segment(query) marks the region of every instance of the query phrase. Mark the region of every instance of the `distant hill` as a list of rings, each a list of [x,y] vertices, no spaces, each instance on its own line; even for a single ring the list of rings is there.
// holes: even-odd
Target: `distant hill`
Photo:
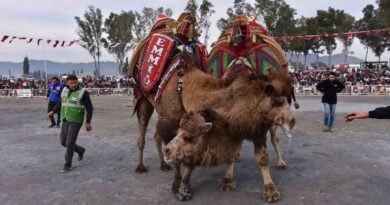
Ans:
[[[84,63],[73,63],[69,62],[63,63],[50,61],[46,61],[47,72],[54,74],[66,73],[83,69],[84,73],[88,73],[93,74],[94,68],[94,62]],[[0,74],[8,74],[10,68],[12,75],[18,76],[22,74],[22,70],[23,66],[22,62],[17,63],[13,62],[4,62],[0,61]],[[101,73],[113,75],[117,74],[117,66],[115,62],[111,61],[102,61],[101,64]],[[30,72],[33,72],[35,70],[44,70],[44,60],[38,60],[30,59]],[[337,54],[332,56],[332,64],[339,64],[343,63],[344,56],[341,54]],[[348,64],[357,64],[363,61],[362,59],[352,56],[348,56]],[[307,55],[307,65],[316,62],[316,55]],[[319,60],[327,64],[328,60],[328,56],[321,56]],[[303,56],[300,56],[300,60],[303,64]],[[293,62],[297,58],[293,57]],[[286,56],[289,58],[290,56]]]
[[[84,63],[73,63],[69,62],[63,63],[50,61],[46,61],[47,73],[51,73],[55,74],[66,73],[83,69],[84,73],[88,73],[93,74],[94,68],[94,62]],[[8,74],[10,69],[12,75],[18,76],[23,73],[23,62],[18,63],[12,62],[0,62],[0,74]],[[101,64],[101,74],[108,74],[113,75],[117,74],[117,63],[110,61],[102,61]],[[29,59],[30,67],[30,72],[37,70],[44,70],[44,60],[37,60]]]
[[[342,54],[334,54],[331,59],[331,63],[335,65],[336,64],[342,64],[344,61],[344,55]],[[348,56],[347,61],[348,64],[359,64],[359,63],[364,61],[364,60],[354,56]],[[307,55],[307,64],[309,67],[311,63],[315,63],[316,61],[316,56],[313,54],[309,54],[311,55]],[[322,62],[326,64],[328,63],[328,56],[320,56],[320,62]],[[302,64],[304,60],[304,55],[303,57],[301,54],[299,59]],[[295,55],[292,59],[292,61],[296,61],[296,58]],[[290,58],[290,55],[287,55],[288,58]]]

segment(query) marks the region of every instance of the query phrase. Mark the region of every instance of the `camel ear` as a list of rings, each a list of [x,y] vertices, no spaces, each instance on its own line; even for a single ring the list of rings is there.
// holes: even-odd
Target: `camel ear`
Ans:
[[[265,92],[268,96],[272,96],[275,92],[275,89],[273,85],[268,83],[267,83],[265,87]]]
[[[202,129],[202,130],[204,133],[208,133],[211,129],[212,127],[212,123],[210,122],[206,122],[208,123],[204,123]]]

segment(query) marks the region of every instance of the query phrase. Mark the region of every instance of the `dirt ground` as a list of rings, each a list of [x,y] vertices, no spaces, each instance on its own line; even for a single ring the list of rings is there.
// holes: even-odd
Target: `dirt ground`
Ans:
[[[93,131],[88,134],[83,127],[77,143],[87,148],[84,160],[80,162],[74,159],[74,170],[65,174],[59,172],[63,165],[65,149],[59,145],[59,128],[48,128],[49,122],[46,115],[46,101],[42,98],[19,99],[11,98],[0,98],[0,204],[141,204],[267,204],[261,200],[262,180],[260,170],[254,159],[252,145],[248,142],[244,143],[241,162],[235,165],[236,190],[232,192],[222,192],[218,190],[217,185],[224,175],[224,166],[212,168],[200,168],[195,171],[191,180],[193,195],[192,202],[178,202],[170,191],[170,187],[173,180],[173,172],[163,172],[159,170],[158,157],[153,138],[156,114],[148,129],[145,151],[145,163],[149,171],[144,174],[135,174],[138,153],[137,144],[138,128],[136,118],[131,116],[132,100],[126,97],[93,97],[95,111],[92,123]],[[347,123],[342,120],[345,113],[354,110],[369,110],[379,106],[388,105],[390,97],[365,97],[361,96],[339,97],[336,119],[336,133],[322,133],[322,105],[319,97],[298,97],[302,108],[296,112],[297,123],[293,133],[293,138],[287,154],[287,139],[280,135],[282,153],[289,169],[280,171],[273,168],[276,161],[272,145],[268,145],[271,166],[271,174],[282,195],[282,199],[275,204],[319,204],[389,204],[390,176],[390,147],[389,120],[363,120]]]

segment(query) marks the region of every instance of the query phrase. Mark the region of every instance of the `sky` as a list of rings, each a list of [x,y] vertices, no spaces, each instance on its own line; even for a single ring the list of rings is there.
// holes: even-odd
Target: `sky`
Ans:
[[[174,13],[173,17],[175,18],[184,10],[187,0],[80,0],[12,0],[1,0],[0,3],[0,36],[6,35],[69,41],[77,39],[75,16],[82,16],[89,4],[102,9],[104,19],[112,12],[117,13],[121,11],[133,10],[140,11],[144,7],[168,7],[172,9]],[[37,46],[36,43],[28,44],[24,41],[14,40],[12,44],[0,42],[0,61],[21,62],[26,55],[31,59],[43,59],[60,62],[91,62],[92,58],[87,51],[82,48],[78,45],[67,47]],[[362,18],[362,9],[368,4],[375,4],[375,0],[323,0],[319,1],[307,0],[284,0],[297,10],[297,18],[303,16],[308,17],[315,16],[318,9],[325,10],[330,6],[334,8],[343,10],[358,19]],[[233,5],[233,0],[210,0],[214,5],[215,14],[211,17],[212,23],[210,32],[212,39],[208,42],[213,42],[219,35],[219,31],[216,26],[217,19],[225,17],[227,8]],[[360,44],[358,39],[355,39],[351,49],[354,53],[354,56],[364,59],[366,51],[363,45]],[[114,61],[114,57],[103,49],[102,61]],[[390,56],[389,50],[382,55],[382,60],[388,60]],[[370,50],[367,60],[378,60]],[[342,48],[339,43],[335,53],[340,53]],[[247,0],[247,2],[254,3],[254,0]],[[202,1],[198,0],[198,4]]]

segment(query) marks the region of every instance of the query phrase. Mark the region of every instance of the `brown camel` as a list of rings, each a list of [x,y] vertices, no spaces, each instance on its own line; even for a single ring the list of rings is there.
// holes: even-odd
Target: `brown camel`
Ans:
[[[198,69],[192,61],[192,58],[186,57],[180,67],[167,83],[165,90],[158,104],[154,100],[156,93],[151,93],[146,96],[151,106],[144,107],[151,111],[154,106],[159,116],[156,138],[162,139],[166,145],[175,137],[181,117],[188,111],[194,111],[206,109],[210,109],[214,110],[224,118],[229,125],[229,132],[238,137],[250,140],[254,143],[256,158],[263,172],[266,200],[271,201],[279,199],[279,193],[273,183],[269,173],[268,161],[268,157],[266,149],[266,134],[278,112],[275,111],[274,107],[282,107],[286,102],[286,97],[290,91],[289,80],[288,76],[281,75],[273,78],[252,78],[241,75],[235,76],[224,80],[215,78]],[[137,115],[149,117],[151,112],[146,115]],[[141,118],[141,122],[147,118]]]

